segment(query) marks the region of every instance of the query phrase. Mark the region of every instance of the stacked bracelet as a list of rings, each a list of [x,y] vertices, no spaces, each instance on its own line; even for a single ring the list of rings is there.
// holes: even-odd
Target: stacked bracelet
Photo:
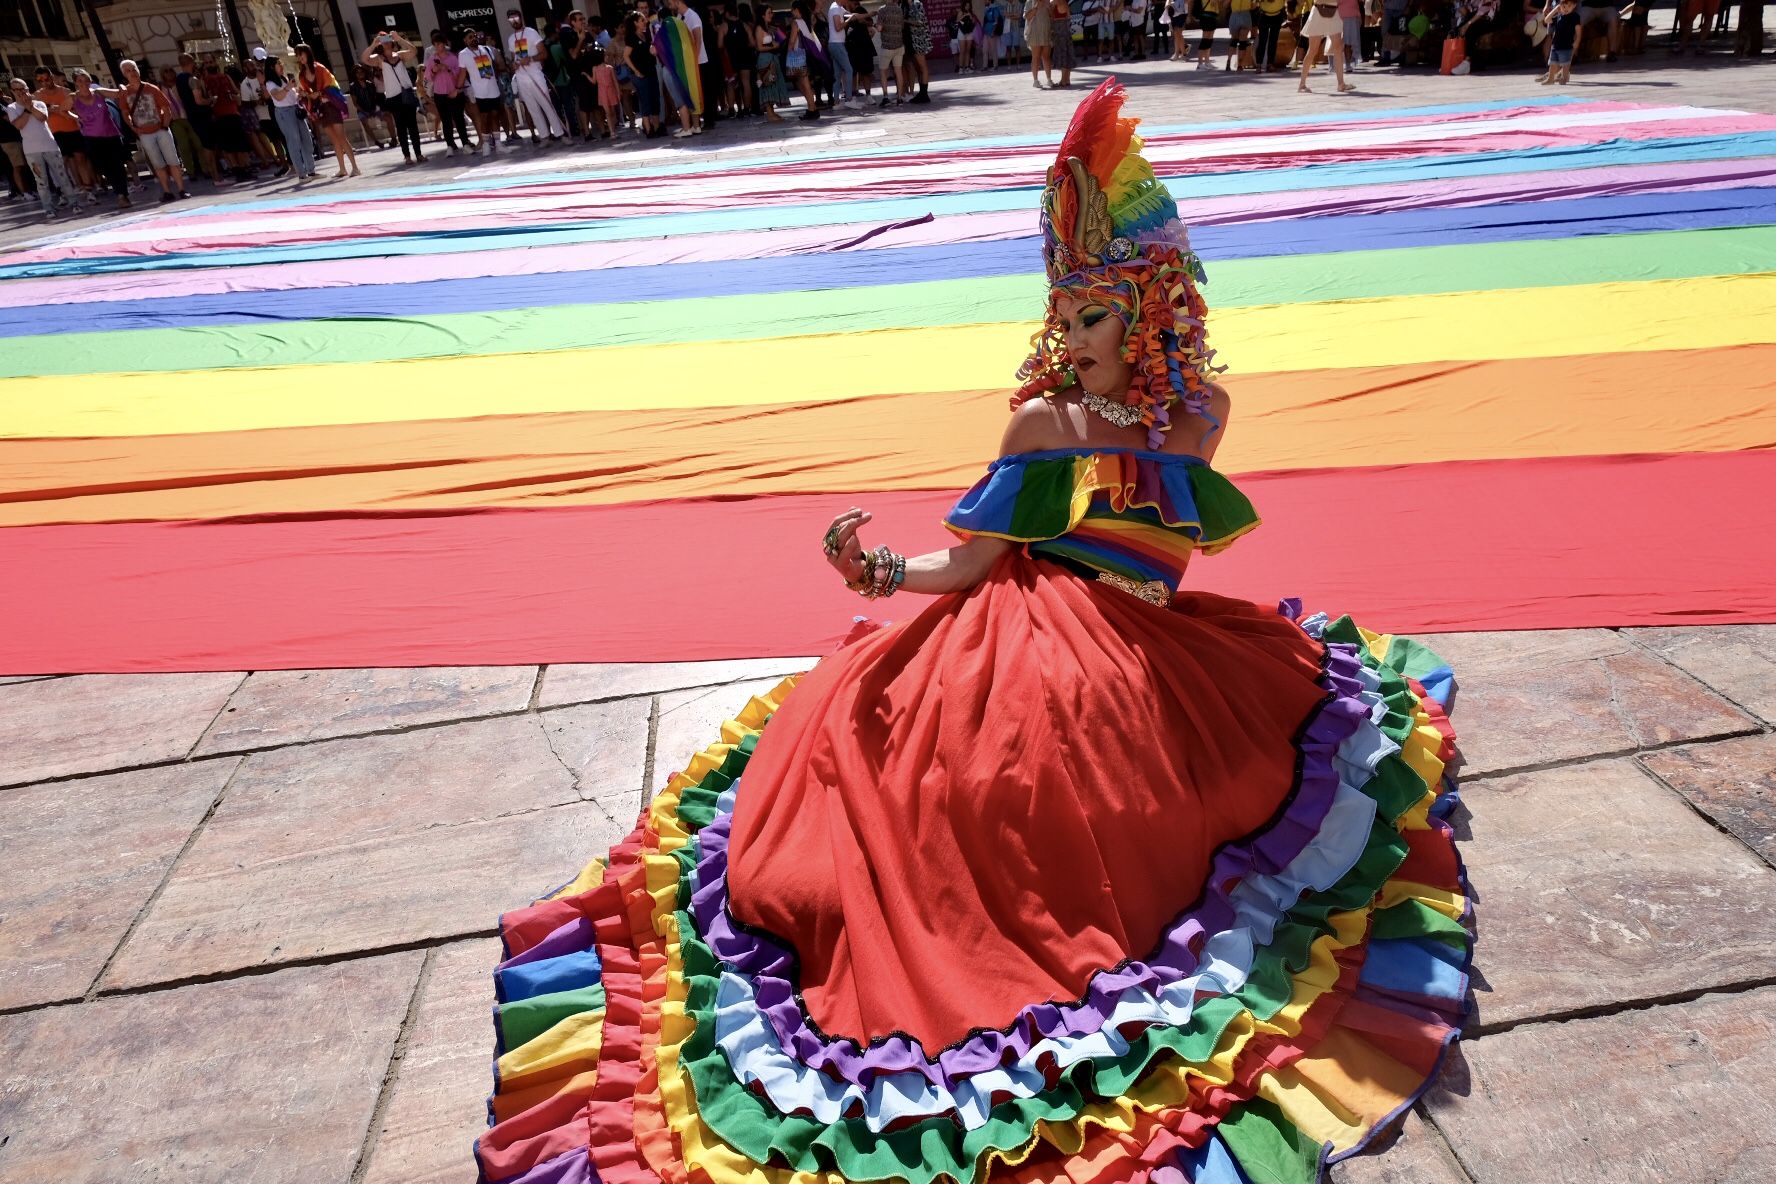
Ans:
[[[885,546],[881,546],[863,555],[863,570],[859,580],[846,585],[868,599],[884,598],[893,595],[904,581],[907,557],[895,553]]]

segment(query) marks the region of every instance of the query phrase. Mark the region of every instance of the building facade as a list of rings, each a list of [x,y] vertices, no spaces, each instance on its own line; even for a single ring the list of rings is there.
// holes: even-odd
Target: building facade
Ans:
[[[74,0],[0,0],[0,74],[9,77],[15,74],[30,77],[39,66],[59,67],[65,71],[78,66],[88,69],[97,77],[105,77],[103,56],[84,23]]]

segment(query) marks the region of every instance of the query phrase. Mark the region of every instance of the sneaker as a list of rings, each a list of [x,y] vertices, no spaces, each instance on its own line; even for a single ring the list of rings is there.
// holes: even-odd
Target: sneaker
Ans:
[[[704,130],[703,126],[698,126],[691,129],[690,135],[699,135],[703,134]]]
[[[160,204],[168,204],[175,200],[176,200],[174,195],[164,191],[161,195],[159,200]]]
[[[819,117],[818,112],[814,110],[803,111],[800,117],[801,121],[817,121]]]
[[[489,157],[493,154],[494,148],[494,143],[492,139],[484,139],[481,144],[479,155],[483,157]]]
[[[458,154],[458,149],[454,146],[447,146],[445,152],[446,158],[455,158]]]
[[[188,191],[183,190],[177,194],[177,200],[185,200],[190,198],[191,196]],[[309,176],[313,176],[314,174],[310,172]]]
[[[671,133],[672,138],[678,139],[689,138],[693,133],[689,130],[681,127],[677,129],[674,129]]]
[[[928,105],[930,101],[927,93],[922,92],[908,101],[913,105]]]

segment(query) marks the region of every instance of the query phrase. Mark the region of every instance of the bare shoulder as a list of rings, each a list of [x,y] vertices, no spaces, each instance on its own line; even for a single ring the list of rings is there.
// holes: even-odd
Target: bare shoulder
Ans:
[[[1069,446],[1076,442],[1064,409],[1048,398],[1035,397],[1028,400],[1013,412],[1002,438],[1000,456]]]
[[[1206,416],[1191,415],[1174,409],[1172,428],[1167,434],[1164,451],[1196,456],[1211,462],[1215,452],[1224,439],[1230,422],[1231,401],[1227,391],[1218,384],[1211,384],[1211,393]]]

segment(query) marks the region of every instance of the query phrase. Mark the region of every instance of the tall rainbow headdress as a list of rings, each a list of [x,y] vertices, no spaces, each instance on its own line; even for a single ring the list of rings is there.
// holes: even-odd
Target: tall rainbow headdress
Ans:
[[[1171,196],[1141,154],[1142,140],[1134,133],[1139,120],[1120,114],[1127,92],[1110,77],[1079,105],[1049,169],[1041,206],[1043,249],[1051,295],[1042,328],[1032,340],[1033,352],[1017,373],[1022,384],[1011,401],[1014,409],[1031,398],[1069,387],[1076,381],[1052,300],[1056,291],[1087,294],[1117,310],[1127,329],[1122,359],[1135,367],[1126,401],[1143,409],[1151,447],[1158,448],[1170,424],[1173,403],[1220,426],[1208,412],[1214,372],[1213,354],[1206,344],[1206,306],[1196,285],[1206,279]]]

